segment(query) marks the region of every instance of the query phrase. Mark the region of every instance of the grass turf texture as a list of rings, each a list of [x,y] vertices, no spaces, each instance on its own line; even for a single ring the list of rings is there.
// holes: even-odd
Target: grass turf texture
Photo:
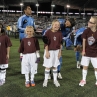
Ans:
[[[11,39],[13,46],[11,48],[9,64],[9,68],[7,70],[7,74],[6,83],[2,86],[0,86],[0,97],[97,97],[97,87],[95,85],[95,79],[93,67],[90,64],[87,78],[87,84],[83,87],[79,87],[79,85],[78,84],[82,77],[82,71],[81,69],[77,69],[76,67],[75,54],[73,50],[65,50],[65,48],[62,52],[63,60],[63,62],[61,70],[61,75],[62,73],[63,79],[61,80],[59,80],[61,86],[57,88],[55,86],[53,83],[53,79],[49,80],[48,85],[48,87],[46,88],[42,86],[44,78],[44,67],[42,66],[43,60],[43,55],[44,47],[43,43],[41,39],[39,39],[40,47],[41,48],[40,53],[41,57],[41,61],[38,66],[38,74],[35,75],[35,80],[36,86],[34,87],[26,88],[24,84],[25,80],[24,75],[22,75],[20,71],[21,69],[20,61],[19,56],[18,49],[20,42],[19,44],[19,39],[17,39],[11,38]]]

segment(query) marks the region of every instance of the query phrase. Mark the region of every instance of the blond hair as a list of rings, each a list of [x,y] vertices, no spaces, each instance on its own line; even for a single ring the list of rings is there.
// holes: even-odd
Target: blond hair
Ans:
[[[56,19],[55,18],[52,22],[51,27],[52,30],[52,26],[53,26],[55,22],[59,22],[60,25],[60,22]]]
[[[97,28],[97,16],[92,16],[90,17],[94,19],[94,23],[96,24],[96,30]]]
[[[34,32],[34,30],[33,26],[26,26],[25,31],[25,33],[27,29],[30,28],[32,29],[32,32]]]

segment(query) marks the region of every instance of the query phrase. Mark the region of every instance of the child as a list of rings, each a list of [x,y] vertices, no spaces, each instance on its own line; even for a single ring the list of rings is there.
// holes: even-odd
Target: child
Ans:
[[[59,59],[61,57],[61,53],[62,39],[62,33],[59,31],[60,27],[60,22],[58,20],[54,20],[52,23],[52,28],[46,32],[47,33],[43,36],[43,40],[45,44],[44,60],[43,66],[45,67],[45,78],[43,83],[43,87],[47,87],[48,79],[49,74],[51,66],[53,69],[53,73],[54,83],[56,87],[59,87],[60,85],[58,81],[57,80],[57,66],[60,64]]]
[[[30,87],[30,85],[33,86],[35,86],[34,78],[34,74],[38,73],[37,72],[37,65],[39,64],[37,64],[39,61],[39,56],[40,58],[39,51],[40,49],[38,40],[34,37],[34,30],[32,26],[27,26],[25,30],[26,36],[27,34],[26,38],[24,38],[21,42],[19,50],[19,53],[23,53],[23,57],[21,65],[21,73],[24,74],[25,74],[25,85],[26,87]],[[29,73],[31,78],[29,81]]]
[[[79,86],[84,86],[86,84],[86,80],[87,72],[90,61],[91,61],[91,62],[93,66],[95,71],[94,71],[96,79],[96,81],[95,85],[97,86],[97,17],[96,16],[92,16],[89,21],[88,24],[88,28],[84,31],[82,35],[83,41],[83,47],[82,56],[81,63],[83,66],[82,75],[82,79],[79,84]]]
[[[8,36],[6,34],[5,36],[5,31],[2,24],[0,24],[0,86],[4,84],[6,79],[6,70],[8,67],[8,62],[10,50],[10,48],[12,45],[12,44]]]

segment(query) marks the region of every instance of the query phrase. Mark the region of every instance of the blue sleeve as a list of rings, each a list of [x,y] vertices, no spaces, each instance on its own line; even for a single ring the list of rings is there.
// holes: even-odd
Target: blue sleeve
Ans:
[[[25,29],[25,28],[22,27],[23,23],[23,18],[21,16],[18,20],[17,26],[20,33],[21,31],[23,33]]]

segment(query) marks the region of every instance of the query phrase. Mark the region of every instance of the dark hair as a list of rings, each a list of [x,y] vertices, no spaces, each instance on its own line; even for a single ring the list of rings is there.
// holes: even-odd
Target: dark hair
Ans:
[[[73,18],[69,18],[71,19],[67,19],[70,21],[71,25],[71,27],[75,26],[76,22],[75,24],[75,19]]]
[[[27,9],[27,7],[30,7],[30,5],[24,5],[23,7],[23,11]]]

